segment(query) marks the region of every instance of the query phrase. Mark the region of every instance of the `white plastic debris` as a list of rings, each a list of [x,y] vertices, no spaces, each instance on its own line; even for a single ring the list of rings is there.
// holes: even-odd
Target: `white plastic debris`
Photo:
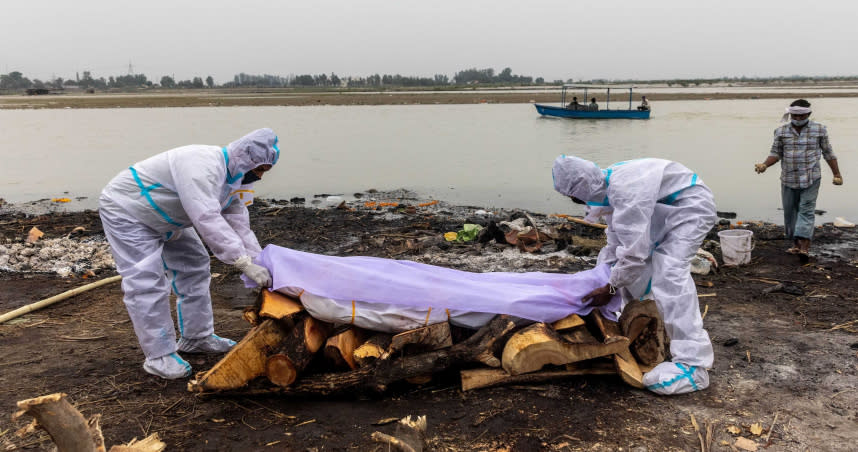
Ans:
[[[842,217],[836,217],[834,221],[834,226],[837,227],[841,227],[846,228],[851,227],[855,227],[855,223],[850,222],[846,220]]]
[[[702,249],[698,249],[697,253],[692,257],[691,264],[691,273],[703,275],[709,274],[713,265],[717,268],[717,262],[712,254]]]
[[[332,195],[334,196],[328,196],[325,200],[325,204],[328,206],[333,207],[338,206],[345,200],[340,196]]]

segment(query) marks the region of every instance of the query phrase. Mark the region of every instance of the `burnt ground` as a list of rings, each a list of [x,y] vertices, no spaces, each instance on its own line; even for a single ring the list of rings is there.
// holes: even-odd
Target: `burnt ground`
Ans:
[[[757,240],[750,265],[697,276],[705,325],[714,342],[716,357],[709,390],[684,396],[662,397],[626,386],[617,377],[579,377],[542,384],[461,391],[454,371],[421,386],[394,386],[383,394],[357,393],[334,397],[307,397],[227,395],[201,396],[186,392],[187,380],[165,381],[146,374],[141,367],[143,359],[123,305],[118,284],[110,284],[0,325],[0,449],[49,449],[52,441],[44,434],[14,435],[27,421],[10,419],[17,400],[64,391],[85,416],[100,413],[108,446],[158,432],[170,450],[388,450],[369,438],[374,430],[393,434],[394,425],[375,425],[379,420],[414,415],[428,416],[428,450],[629,450],[634,451],[701,450],[691,416],[703,431],[712,424],[711,450],[728,450],[740,435],[772,450],[854,450],[858,432],[858,323],[837,327],[858,318],[858,238],[856,232],[827,225],[818,230],[811,262],[805,265],[783,251],[788,247],[776,225],[750,224]],[[252,208],[253,223],[260,241],[318,253],[342,255],[369,255],[413,260],[469,270],[576,271],[591,266],[598,241],[576,238],[563,250],[551,243],[534,256],[497,243],[446,243],[439,239],[444,232],[460,229],[464,221],[486,222],[473,208],[438,205],[406,209],[407,200],[398,206],[370,209],[356,201],[352,210],[307,208],[283,202],[259,202]],[[216,333],[239,340],[250,328],[240,315],[255,296],[241,286],[236,273],[213,260],[213,293]],[[9,213],[0,214],[0,238],[18,242],[36,225],[49,237],[63,237],[79,225],[87,229],[78,237],[99,237],[101,227],[95,211],[31,216]],[[0,313],[90,282],[79,275],[63,278],[55,274],[2,272],[0,276]],[[219,357],[189,356],[196,372],[208,369]],[[763,293],[779,281],[793,294],[780,291]],[[534,215],[536,221],[556,224],[564,220]],[[109,270],[99,270],[97,279],[115,274]],[[758,423],[763,433],[754,435]]]

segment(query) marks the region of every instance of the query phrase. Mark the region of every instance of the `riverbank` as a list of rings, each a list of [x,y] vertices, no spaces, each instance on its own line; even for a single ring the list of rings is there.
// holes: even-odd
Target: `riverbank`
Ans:
[[[107,444],[117,444],[158,432],[171,450],[252,450],[270,447],[288,450],[386,450],[369,439],[374,430],[393,433],[394,427],[378,421],[410,415],[427,415],[429,450],[698,450],[701,444],[693,425],[713,425],[712,450],[727,450],[739,435],[776,450],[851,450],[858,437],[858,391],[858,324],[843,324],[858,318],[858,301],[853,290],[858,279],[858,232],[826,225],[818,229],[810,263],[802,266],[797,257],[783,253],[787,246],[779,226],[755,222],[731,225],[753,229],[756,241],[751,264],[696,277],[702,312],[717,355],[708,390],[678,397],[661,397],[628,387],[615,377],[578,377],[549,383],[461,392],[455,375],[439,375],[423,386],[396,387],[384,394],[359,394],[326,399],[267,396],[195,396],[185,390],[186,381],[162,381],[141,370],[142,356],[115,283],[0,325],[0,405],[11,413],[17,400],[64,391],[85,415],[100,413]],[[362,194],[357,201],[320,208],[303,207],[303,200],[259,201],[251,207],[252,223],[260,241],[310,252],[335,255],[365,255],[410,260],[471,271],[528,271],[573,272],[591,267],[602,240],[599,231],[574,226],[572,243],[549,242],[537,253],[527,253],[500,243],[446,242],[442,234],[461,229],[463,224],[507,220],[515,213],[433,202],[406,192]],[[57,240],[69,250],[104,242],[96,211],[23,214],[12,209],[0,214],[0,243],[7,247],[22,243],[33,226],[46,233],[39,241]],[[64,278],[55,271],[0,271],[0,313],[116,273],[87,256]],[[254,299],[231,269],[214,260],[212,289],[216,331],[225,337],[240,338],[249,330],[241,309]],[[45,449],[51,442],[45,435],[15,436],[13,432],[25,424],[0,417],[0,445]],[[541,228],[551,229],[568,223],[563,217],[530,214]],[[191,357],[195,372],[209,368],[218,357]],[[718,256],[714,229],[706,246]],[[29,254],[53,262],[67,255]]]
[[[508,103],[559,103],[559,90],[545,91],[499,90],[419,92],[395,91],[387,92],[333,91],[318,92],[286,89],[186,90],[152,90],[136,93],[118,92],[114,93],[74,94],[34,96],[18,95],[0,96],[0,109],[122,108],[215,107],[254,106],[373,105],[448,104]],[[858,97],[858,90],[848,89],[836,92],[816,93],[802,90],[821,88],[818,86],[780,88],[778,92],[761,87],[758,91],[733,92],[726,86],[722,92],[695,92],[692,87],[688,92],[652,92],[643,87],[635,91],[633,106],[639,104],[641,95],[646,95],[651,102],[686,100],[769,99],[821,98]],[[611,105],[621,106],[628,102],[627,94],[619,90],[611,95]],[[600,105],[605,106],[605,93],[595,89],[589,97],[595,96]]]

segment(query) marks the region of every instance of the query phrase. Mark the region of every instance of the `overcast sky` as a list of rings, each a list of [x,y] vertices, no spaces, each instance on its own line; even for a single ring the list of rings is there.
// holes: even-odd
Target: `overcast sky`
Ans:
[[[96,77],[127,74],[131,62],[134,73],[142,73],[157,82],[162,75],[173,75],[178,79],[213,76],[217,84],[229,81],[239,72],[274,75],[335,73],[340,76],[366,76],[374,73],[431,76],[437,73],[453,76],[459,69],[511,67],[514,74],[554,79],[634,79],[800,75],[858,75],[858,2],[851,0],[725,0],[717,2],[686,0],[583,1],[471,0],[323,0],[209,0],[205,1],[165,0],[4,0],[0,7],[0,74],[18,70],[31,79],[70,78],[87,69]]]

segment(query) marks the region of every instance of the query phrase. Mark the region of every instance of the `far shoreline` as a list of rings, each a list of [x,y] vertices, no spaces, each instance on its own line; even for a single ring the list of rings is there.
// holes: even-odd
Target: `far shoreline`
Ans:
[[[341,106],[465,104],[517,104],[536,103],[559,104],[559,90],[542,92],[513,90],[455,91],[421,91],[417,92],[401,91],[364,92],[358,91],[307,91],[283,89],[235,90],[152,90],[138,93],[120,92],[99,92],[92,94],[83,93],[52,95],[0,95],[0,110],[33,109],[149,108],[276,106]],[[795,91],[765,92],[766,87],[759,87],[761,91],[735,92],[687,92],[661,93],[648,91],[645,87],[637,88],[632,99],[633,108],[640,103],[640,98],[643,94],[652,102],[694,100],[744,100],[812,98],[858,98],[858,89],[824,93],[808,92],[801,89],[819,89],[825,86],[788,87]],[[611,95],[611,104],[621,105],[628,102],[628,95],[619,90]],[[600,104],[605,103],[605,93],[598,90],[594,95]]]

